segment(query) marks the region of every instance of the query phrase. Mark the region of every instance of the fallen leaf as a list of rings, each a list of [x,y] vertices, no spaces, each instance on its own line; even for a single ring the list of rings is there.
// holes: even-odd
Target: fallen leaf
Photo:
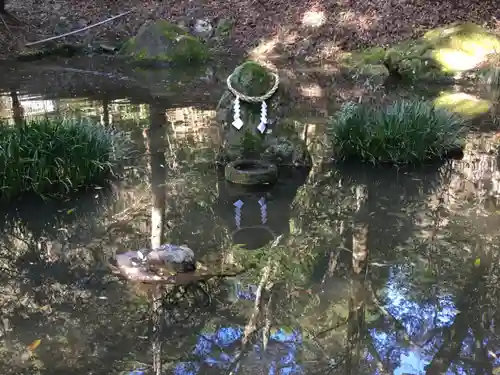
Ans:
[[[38,340],[34,340],[31,344],[28,345],[26,349],[32,352],[40,345],[41,341],[41,339],[36,339]]]

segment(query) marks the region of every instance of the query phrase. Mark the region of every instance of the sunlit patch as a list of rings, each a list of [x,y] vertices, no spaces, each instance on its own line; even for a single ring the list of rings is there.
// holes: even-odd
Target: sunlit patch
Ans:
[[[497,35],[482,27],[471,23],[460,24],[449,27],[444,27],[429,31],[424,36],[424,40],[431,43],[431,47],[435,50],[432,57],[441,64],[444,70],[458,72],[472,69],[487,61],[490,55],[494,53],[500,49],[500,39]]]
[[[305,12],[303,17],[302,20],[302,24],[305,26],[314,27],[318,27],[322,26],[325,22],[326,21],[326,17],[325,12],[321,11],[311,10]]]
[[[256,47],[252,50],[251,50],[249,54],[251,59],[259,61],[259,60],[264,59],[270,55],[275,49],[279,42],[277,35],[273,38],[262,42]]]
[[[486,60],[488,55],[487,53],[481,54],[470,54],[463,51],[449,48],[442,48],[433,52],[434,59],[440,63],[444,70],[457,72],[470,70],[482,64]]]
[[[454,93],[444,92],[434,100],[434,105],[437,107],[446,109],[452,112],[466,116],[471,116],[471,117],[483,114],[489,111],[492,105],[493,104],[489,101],[481,99],[469,94],[463,93]]]
[[[317,84],[310,84],[308,85],[301,85],[300,87],[300,91],[303,96],[308,97],[321,97],[325,94],[323,94],[323,89]]]
[[[298,38],[298,34],[294,32],[289,32],[288,29],[281,29],[276,35],[269,39],[261,41],[257,47],[250,51],[249,56],[251,59],[263,64],[267,61],[277,57],[279,47],[288,46],[292,45],[297,42]]]

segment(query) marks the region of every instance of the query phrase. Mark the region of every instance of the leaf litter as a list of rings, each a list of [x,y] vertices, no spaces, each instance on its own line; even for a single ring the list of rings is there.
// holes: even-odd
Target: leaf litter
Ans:
[[[62,40],[67,43],[88,43],[96,39],[111,41],[120,41],[136,32],[146,20],[165,19],[176,22],[188,19],[208,19],[214,23],[218,20],[234,20],[234,25],[224,46],[229,50],[248,51],[263,42],[275,39],[280,35],[287,35],[279,40],[290,59],[317,52],[319,46],[329,43],[344,51],[371,46],[384,46],[406,39],[419,36],[427,30],[457,21],[468,21],[498,29],[500,12],[497,1],[493,0],[338,0],[334,1],[294,0],[203,0],[170,2],[154,0],[92,0],[88,1],[74,0],[7,0],[6,9],[24,24],[6,26],[0,23],[0,44],[4,55],[21,51],[24,43],[46,38],[87,26],[126,11],[133,11],[129,15],[91,30],[70,36]]]

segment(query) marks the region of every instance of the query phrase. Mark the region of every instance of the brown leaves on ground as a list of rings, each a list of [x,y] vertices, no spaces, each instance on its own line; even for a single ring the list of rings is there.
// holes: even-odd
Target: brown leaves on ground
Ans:
[[[496,0],[350,0],[325,1],[303,0],[179,0],[175,2],[152,0],[7,0],[7,10],[28,24],[21,27],[12,28],[11,32],[21,34],[28,41],[38,40],[87,26],[128,10],[133,10],[132,14],[94,29],[66,38],[68,42],[89,42],[93,40],[119,40],[134,33],[146,20],[164,18],[174,21],[187,18],[234,19],[235,25],[227,44],[228,48],[248,51],[257,46],[267,45],[267,52],[285,53],[293,59],[298,54],[317,53],[323,51],[349,50],[361,47],[388,44],[422,34],[426,30],[456,21],[470,21],[496,28],[500,11]],[[4,46],[16,47],[14,40],[19,40],[18,35],[10,36],[4,24],[0,24],[0,43]]]

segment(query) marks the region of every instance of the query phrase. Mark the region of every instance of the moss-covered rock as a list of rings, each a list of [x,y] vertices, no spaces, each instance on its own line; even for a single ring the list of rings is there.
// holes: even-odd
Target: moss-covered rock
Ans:
[[[291,103],[285,83],[281,82],[276,92],[267,101],[267,116],[268,120],[267,131],[262,135],[257,128],[260,122],[261,110],[261,103],[250,103],[240,99],[240,117],[244,125],[239,131],[232,124],[234,117],[233,107],[235,96],[231,91],[227,90],[222,96],[217,107],[217,119],[221,125],[222,150],[219,159],[222,163],[244,158],[263,159],[287,165],[307,164],[307,159],[302,153],[305,147],[297,141],[298,137],[292,136],[281,122],[287,107]],[[247,61],[235,69],[231,77],[231,85],[235,90],[244,95],[254,97],[262,96],[271,90],[275,82],[275,76],[268,69],[253,61]],[[274,154],[273,150],[281,152],[279,145],[283,139],[287,139],[287,151],[290,146],[295,148],[296,152],[287,152],[285,158],[281,155]]]
[[[434,101],[434,105],[438,108],[442,108],[454,113],[467,117],[473,117],[485,114],[493,107],[491,102],[463,92],[442,92]]]
[[[487,61],[488,56],[500,50],[500,37],[494,33],[482,27],[472,23],[457,23],[429,31],[420,39],[399,44],[388,50],[385,56],[385,64],[391,73],[399,75],[405,78],[420,80],[440,80],[454,77],[458,73],[470,71]]]
[[[372,47],[370,48],[344,53],[341,60],[346,65],[350,67],[355,67],[362,66],[367,64],[372,65],[379,65],[383,63],[386,54],[386,50],[381,47]]]
[[[120,54],[126,56],[130,57],[134,60],[141,62],[161,62],[174,63],[197,62],[202,62],[208,59],[209,55],[208,49],[202,41],[187,32],[180,27],[163,20],[145,23],[139,30],[136,36],[125,42],[120,50]]]

